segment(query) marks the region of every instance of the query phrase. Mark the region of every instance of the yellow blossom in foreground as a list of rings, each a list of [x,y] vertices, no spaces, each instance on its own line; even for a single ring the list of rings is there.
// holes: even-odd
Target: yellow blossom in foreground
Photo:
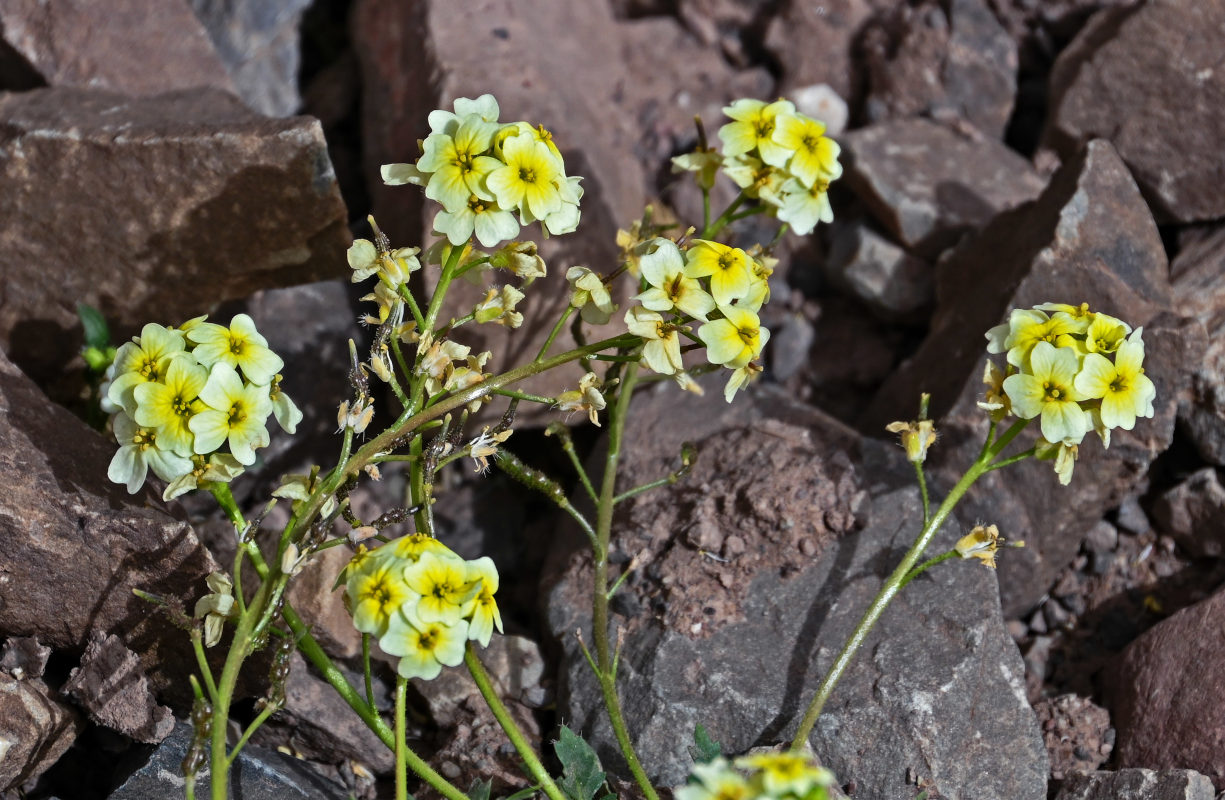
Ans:
[[[708,359],[711,363],[724,365],[733,369],[744,366],[759,355],[769,339],[770,332],[760,324],[757,314],[747,309],[729,308],[724,310],[724,318],[703,324],[698,331],[698,337],[706,344]]]
[[[1127,340],[1118,346],[1113,363],[1100,353],[1092,352],[1085,356],[1080,373],[1076,376],[1075,386],[1086,398],[1101,398],[1100,414],[1102,423],[1108,428],[1133,429],[1137,417],[1152,417],[1154,413],[1153,402],[1156,395],[1155,385],[1143,372],[1144,345],[1140,337],[1143,329],[1137,329]]]
[[[387,629],[392,616],[397,614],[403,605],[415,603],[419,595],[413,592],[405,580],[403,563],[393,559],[380,558],[371,556],[363,559],[359,567],[349,573],[346,590],[352,612],[354,624],[358,631],[380,637]]]
[[[764,163],[777,167],[784,167],[793,154],[792,150],[776,141],[775,134],[780,118],[793,115],[796,109],[791,102],[783,99],[768,104],[762,101],[751,99],[739,99],[722,111],[734,121],[719,128],[718,135],[724,144],[724,156],[730,157],[746,153],[756,149]]]
[[[461,619],[451,626],[437,622],[429,623],[411,621],[402,614],[397,614],[391,620],[386,631],[379,639],[379,647],[388,654],[401,657],[396,670],[401,677],[431,680],[440,674],[442,666],[455,666],[463,661],[464,648],[468,637],[468,623]]]
[[[1090,427],[1090,419],[1078,403],[1086,397],[1074,385],[1079,366],[1076,354],[1072,348],[1056,348],[1047,341],[1038,341],[1030,355],[1031,374],[1015,374],[1004,379],[1003,387],[1011,403],[1013,412],[1021,419],[1031,419],[1040,415],[1042,436],[1050,442],[1067,441],[1079,443]]]

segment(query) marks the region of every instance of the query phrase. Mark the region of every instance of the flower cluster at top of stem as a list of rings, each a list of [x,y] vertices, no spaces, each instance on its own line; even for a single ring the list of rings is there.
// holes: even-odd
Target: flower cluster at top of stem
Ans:
[[[1014,309],[1006,322],[987,331],[988,353],[1005,355],[1006,366],[1002,369],[989,360],[983,382],[988,386],[986,398],[978,404],[997,422],[1010,414],[1020,419],[1040,419],[1041,439],[1036,448],[1037,457],[1052,459],[1061,483],[1069,483],[1080,444],[1088,431],[1095,430],[1108,448],[1112,429],[1132,430],[1138,417],[1153,417],[1156,392],[1153,382],[1144,374],[1142,328],[1132,329],[1126,322],[1100,312],[1091,311],[1086,302],[1078,306],[1048,302],[1029,309]]]
[[[574,231],[579,223],[580,177],[567,177],[563,158],[547,129],[524,122],[499,123],[499,106],[493,95],[485,94],[475,99],[459,98],[454,102],[454,112],[435,110],[429,115],[430,135],[420,144],[421,155],[414,164],[400,163],[382,166],[382,177],[389,186],[410,183],[424,186],[426,196],[444,207],[435,217],[433,230],[447,237],[452,245],[461,246],[473,236],[486,248],[517,237],[520,227],[539,220],[546,233],[555,235]]]
[[[677,800],[828,800],[830,787],[835,785],[835,777],[832,772],[818,765],[813,755],[797,752],[748,754],[732,760],[720,757],[704,764],[695,765],[686,785],[673,790]]]
[[[771,103],[741,98],[722,110],[732,120],[717,132],[724,145],[722,154],[699,143],[699,150],[673,158],[674,171],[693,171],[700,187],[707,191],[713,186],[715,174],[721,169],[748,197],[759,200],[766,205],[768,213],[789,224],[797,234],[804,235],[812,231],[819,221],[831,222],[833,217],[827,194],[830,183],[841,176],[842,168],[837,159],[840,152],[838,144],[824,135],[826,125],[797,111],[790,101],[781,99]]]
[[[397,672],[404,678],[434,679],[444,666],[456,666],[463,660],[466,641],[473,640],[486,647],[495,627],[502,632],[502,622],[494,596],[500,583],[497,569],[489,557],[466,561],[430,535],[415,533],[396,539],[369,552],[361,547],[344,572],[346,603],[358,631],[376,638],[383,652],[400,658]]]
[[[162,496],[167,500],[192,490],[207,482],[228,482],[255,461],[255,451],[269,443],[266,419],[273,414],[283,429],[292,434],[303,415],[279,386],[284,361],[270,350],[249,316],[240,313],[226,326],[206,322],[206,317],[195,318],[174,329],[151,323],[144,326],[141,334],[119,348],[102,388],[103,409],[110,413],[114,435],[121,446],[109,465],[108,477],[134,493],[142,486],[149,470],[169,483]]]

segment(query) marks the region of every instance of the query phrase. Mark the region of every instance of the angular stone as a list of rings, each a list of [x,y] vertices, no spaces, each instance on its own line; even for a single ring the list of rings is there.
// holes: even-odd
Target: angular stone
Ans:
[[[86,710],[92,721],[144,743],[158,743],[173,732],[174,722],[170,709],[157,704],[137,656],[116,636],[93,631],[79,667],[74,669],[61,691]]]
[[[0,270],[5,276],[5,292],[0,301],[0,342],[36,380],[55,379],[79,348],[75,307],[80,300],[100,309],[120,337],[150,321],[176,324],[227,299],[246,296],[256,289],[343,274],[348,240],[345,209],[337,191],[318,124],[309,119],[269,120],[250,112],[237,99],[214,90],[189,91],[139,99],[83,89],[47,89],[0,96],[0,243]]]
[[[1220,156],[1219,132],[1225,124],[1225,71],[1220,68],[1220,32],[1225,26],[1225,4],[1216,0],[1159,0],[1104,10],[1095,16],[1058,58],[1050,76],[1051,93],[1044,144],[1069,157],[1089,138],[1108,137],[1132,172],[1160,222],[1190,222],[1225,217],[1225,200],[1218,188],[1225,179],[1225,165]]]
[[[961,118],[991,137],[1002,139],[1014,105],[1018,60],[1016,46],[984,0],[925,0],[916,4],[897,4],[891,13],[866,30],[862,37],[869,88],[866,109],[870,121],[921,115]]]
[[[997,523],[1002,534],[1026,539],[1026,547],[1000,558],[1001,598],[1007,617],[1024,617],[1047,589],[1059,569],[1071,560],[1086,532],[1110,509],[1118,506],[1173,437],[1174,414],[1188,379],[1184,365],[1194,363],[1205,346],[1200,325],[1156,315],[1170,305],[1167,260],[1157,228],[1125,166],[1108,143],[1098,140],[1062,167],[1036,202],[999,215],[940,264],[937,277],[937,306],[931,332],[917,352],[886,381],[860,420],[860,429],[880,432],[889,421],[912,418],[919,393],[931,393],[931,412],[943,437],[928,456],[929,475],[937,487],[950,487],[977,455],[987,431],[987,416],[976,407],[987,355],[984,334],[1016,307],[1027,308],[1046,301],[1084,303],[1145,328],[1146,371],[1157,387],[1156,418],[1139,420],[1133,432],[1115,430],[1110,449],[1103,451],[1091,435],[1079,449],[1083,466],[1067,488],[1059,486],[1049,463],[1029,461],[984,476],[963,501],[966,514]]]
[[[5,357],[0,354],[0,484],[6,488],[0,495],[0,636],[31,636],[54,648],[83,649],[92,630],[114,634],[140,655],[140,666],[159,681],[181,681],[196,665],[187,635],[145,601],[134,596],[133,589],[143,589],[188,609],[207,591],[203,578],[219,568],[189,527],[152,506],[152,494],[131,498],[123,487],[108,482],[106,469],[117,447],[51,401]]]
[[[1162,532],[1171,536],[1185,550],[1194,557],[1216,558],[1225,553],[1225,490],[1214,467],[1206,467],[1196,472],[1162,494],[1153,505],[1154,517]]]
[[[826,271],[832,281],[861,300],[885,320],[904,322],[920,322],[934,300],[933,269],[931,265],[911,255],[860,221],[836,223],[831,234],[831,244],[825,264]]]
[[[1175,306],[1182,313],[1192,315],[1204,325],[1209,347],[1202,359],[1191,363],[1192,384],[1190,394],[1179,409],[1179,421],[1203,459],[1211,463],[1225,466],[1225,276],[1225,227],[1211,227],[1180,236],[1180,249],[1171,266],[1171,276]]]
[[[269,116],[283,117],[296,113],[301,105],[298,87],[298,72],[301,59],[299,30],[303,14],[311,0],[190,0],[191,8],[202,23],[234,83],[238,95],[253,109]]]
[[[81,726],[80,720],[71,708],[55,699],[42,681],[16,679],[0,671],[0,791],[6,791],[36,777],[52,765],[73,743]]]
[[[0,650],[0,670],[19,680],[34,679],[42,676],[51,653],[51,648],[41,645],[35,637],[8,637]]]
[[[995,215],[1038,197],[1046,183],[1027,161],[996,140],[962,135],[943,125],[921,119],[897,119],[848,132],[842,142],[851,155],[844,180],[867,205],[875,217],[905,246],[932,257],[955,242],[963,233],[983,226]]]
[[[1211,781],[1193,770],[1183,769],[1172,769],[1157,771],[1149,769],[1129,768],[1116,771],[1105,771],[1073,776],[1063,782],[1054,800],[1214,800],[1215,796]]]
[[[734,71],[717,53],[693,40],[674,19],[663,17],[616,21],[606,0],[576,0],[559,4],[548,0],[478,0],[457,16],[449,0],[405,4],[396,0],[364,0],[354,7],[353,25],[363,69],[364,156],[375,218],[396,245],[417,245],[429,238],[438,204],[424,203],[420,187],[382,185],[379,165],[417,159],[417,139],[428,134],[427,115],[433,108],[450,108],[454,98],[491,92],[499,100],[502,121],[522,119],[547,126],[566,159],[567,174],[584,176],[582,218],[578,232],[544,241],[541,251],[549,266],[549,276],[534,283],[520,307],[530,327],[514,331],[493,325],[465,328],[459,338],[475,352],[493,351],[492,369],[508,368],[507,354],[534,353],[543,342],[569,295],[564,273],[569,266],[581,263],[606,274],[616,269],[615,231],[640,217],[652,183],[668,156],[694,141],[693,114],[701,113],[709,126],[717,126],[720,107],[735,98],[769,93],[772,83],[764,70]],[[454,283],[448,313],[463,315],[483,296],[486,288]],[[553,396],[568,388],[557,374],[524,383],[524,390]],[[567,329],[556,341],[557,353],[573,345]],[[490,283],[514,281],[506,272],[486,275]],[[541,239],[532,227],[519,237]],[[622,282],[618,290],[627,294],[630,284]]]
[[[0,89],[26,89],[36,85],[98,89],[142,96],[206,86],[232,92],[236,89],[200,23],[183,0],[112,0],[103,4],[86,0],[8,0],[0,5],[0,65]]]
[[[649,774],[663,786],[682,784],[691,762],[686,749],[699,722],[731,753],[788,740],[822,675],[921,522],[921,505],[898,449],[860,438],[838,423],[769,389],[758,390],[751,404],[725,405],[712,385],[703,400],[687,400],[687,414],[674,414],[675,394],[663,391],[636,399],[622,467],[637,482],[671,469],[683,440],[696,441],[700,455],[691,475],[664,495],[643,495],[620,506],[612,558],[619,573],[632,555],[638,563],[618,592],[614,625],[622,649],[618,684],[631,734]],[[857,797],[900,797],[912,792],[916,775],[941,796],[952,798],[1045,798],[1046,753],[1025,696],[1022,663],[1000,617],[993,574],[975,564],[960,563],[929,572],[906,588],[882,618],[834,693],[811,739],[818,757],[844,781],[855,780]],[[548,624],[567,656],[558,703],[563,718],[592,738],[604,764],[615,770],[620,763],[591,674],[574,640],[578,627],[590,643],[590,561],[580,551],[550,595]],[[959,531],[950,525],[932,546],[932,553],[950,546]]]
[[[783,70],[778,94],[789,96],[796,88],[819,83],[827,84],[843,98],[851,99],[856,88],[853,82],[855,63],[853,56],[855,42],[863,26],[884,3],[867,0],[834,0],[819,4],[797,0],[789,0],[767,23],[763,43]]]
[[[230,791],[232,796],[246,800],[344,800],[351,797],[348,791],[318,774],[304,761],[249,744],[244,747],[230,771]],[[146,763],[139,767],[109,796],[108,800],[162,800],[183,795],[184,780],[182,776],[181,763],[192,740],[192,730],[190,724],[179,722],[172,735],[160,744]],[[197,773],[196,786],[197,795],[208,791],[210,771],[207,764]]]
[[[1219,790],[1225,789],[1225,675],[1219,667],[1225,660],[1225,626],[1220,625],[1225,611],[1225,591],[1219,591],[1206,600],[1183,609],[1148,630],[1126,648],[1110,687],[1112,714],[1119,731],[1116,763],[1124,767],[1144,767],[1153,769],[1190,768],[1206,775]]]

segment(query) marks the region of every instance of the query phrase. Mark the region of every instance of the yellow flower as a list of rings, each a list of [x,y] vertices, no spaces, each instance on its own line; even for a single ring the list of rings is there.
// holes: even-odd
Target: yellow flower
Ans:
[[[1078,403],[1086,396],[1074,386],[1079,364],[1075,352],[1068,348],[1056,348],[1047,341],[1038,341],[1030,355],[1031,374],[1018,374],[1007,377],[1003,383],[1004,390],[1010,400],[1013,412],[1021,419],[1031,419],[1040,415],[1042,436],[1049,441],[1055,442],[1067,440],[1079,443],[1091,425],[1088,416]]]
[[[1035,457],[1041,460],[1053,460],[1054,469],[1061,485],[1069,485],[1078,455],[1078,444],[1065,441],[1057,443],[1052,443],[1040,438],[1035,447]]]
[[[928,419],[908,422],[899,421],[890,423],[886,427],[887,431],[900,434],[901,443],[906,452],[907,460],[913,463],[924,463],[930,445],[936,441],[937,437],[933,421]]]
[[[987,335],[989,341],[988,352],[995,353],[1007,351],[1006,359],[1008,363],[1021,369],[1026,368],[1033,348],[1040,342],[1045,342],[1061,348],[1069,344],[1064,337],[1083,332],[1084,326],[1080,320],[1063,311],[1059,311],[1049,317],[1039,309],[1014,309],[1006,326],[998,326],[990,330]],[[1001,328],[1006,331],[1006,336],[1000,337]]]
[[[121,446],[112,459],[108,468],[108,477],[112,482],[126,485],[130,494],[135,494],[143,484],[150,468],[162,480],[171,481],[192,470],[192,462],[170,451],[158,447],[156,429],[139,427],[124,411],[119,411],[114,418],[113,426],[115,438]]]
[[[226,363],[217,363],[213,367],[206,384],[200,391],[200,399],[206,406],[189,419],[188,425],[194,436],[194,452],[201,455],[211,453],[228,441],[231,454],[242,464],[248,466],[255,462],[255,449],[268,445],[269,438],[265,423],[272,410],[268,387],[252,383],[244,386],[234,369]]]
[[[494,627],[502,633],[503,627],[499,609],[494,598],[499,586],[499,575],[493,560],[487,557],[466,562],[466,576],[468,580],[478,585],[479,589],[470,602],[465,614],[469,621],[468,638],[479,642],[483,648],[488,646]]]
[[[451,626],[436,622],[430,623],[410,620],[401,613],[393,616],[385,632],[379,639],[379,647],[390,655],[401,657],[396,670],[401,677],[431,680],[440,674],[442,665],[455,666],[463,661],[465,644],[468,639],[468,623],[461,620]]]
[[[597,375],[591,372],[585,372],[578,385],[578,390],[572,390],[561,393],[556,399],[555,403],[557,408],[563,412],[586,411],[591,422],[594,426],[600,426],[598,412],[606,408],[606,402],[601,390],[601,383]]]
[[[421,555],[428,552],[443,558],[459,558],[454,552],[435,537],[422,533],[412,533],[391,541],[373,552],[377,553],[386,549],[391,556],[405,563],[414,563],[420,559]]]
[[[491,145],[496,126],[473,114],[464,117],[453,133],[433,133],[426,138],[423,145],[423,154],[417,163],[418,170],[425,173],[432,173],[426,186],[425,196],[438,202],[449,212],[458,212],[468,204],[469,197],[473,195],[485,200],[493,200],[493,196],[484,186],[485,179],[496,170],[504,166],[499,159],[483,154]]]
[[[749,290],[753,276],[750,258],[744,250],[708,240],[694,239],[686,253],[687,259],[686,274],[692,278],[710,277],[711,294],[718,305],[729,305],[733,297],[743,297]]]
[[[738,767],[756,770],[750,779],[763,790],[766,796],[780,798],[788,794],[804,798],[814,787],[829,786],[833,781],[833,774],[816,764],[811,755],[802,753],[778,752],[743,756],[735,760]]]
[[[506,285],[499,288],[490,288],[481,302],[476,305],[473,309],[475,320],[479,323],[495,322],[512,329],[519,328],[523,321],[522,313],[515,311],[515,307],[525,296],[522,292],[510,285]]]
[[[160,445],[183,457],[190,457],[193,453],[193,435],[189,427],[189,420],[205,406],[198,398],[207,381],[207,371],[187,358],[173,359],[165,374],[165,383],[146,382],[136,386],[133,393],[137,405],[134,419],[141,426],[156,428]]]
[[[489,173],[486,183],[503,209],[518,208],[525,223],[535,219],[542,219],[560,210],[563,203],[561,183],[565,180],[561,167],[547,145],[531,136],[521,134],[508,137],[502,144],[502,156],[505,164]]]
[[[997,527],[993,525],[988,526],[978,525],[956,542],[954,549],[962,559],[975,558],[983,562],[985,566],[995,569],[996,565],[995,554],[1003,540],[999,535]]]
[[[358,567],[351,568],[345,589],[352,611],[354,625],[358,631],[380,637],[387,631],[391,620],[403,606],[415,604],[419,596],[411,590],[404,576],[404,562],[391,558],[379,558],[372,555],[363,559]]]
[[[160,382],[166,374],[172,359],[186,356],[183,332],[150,323],[143,326],[141,335],[118,349],[113,364],[115,378],[107,391],[108,400],[116,406],[121,407],[130,415],[134,415],[136,408],[134,390],[137,385],[148,382]]]
[[[715,309],[715,299],[703,290],[696,278],[688,274],[684,258],[675,243],[667,239],[657,238],[649,244],[653,249],[641,256],[639,261],[641,275],[651,287],[635,297],[646,309],[659,312],[677,310],[705,323],[708,313]]]
[[[1086,355],[1080,373],[1076,376],[1075,387],[1087,398],[1101,398],[1100,414],[1102,423],[1108,428],[1133,429],[1137,417],[1152,417],[1154,413],[1153,402],[1157,393],[1154,384],[1143,372],[1144,347],[1141,337],[1142,329],[1137,329],[1116,350],[1114,363],[1096,351]]]
[[[1084,343],[1084,350],[1089,353],[1098,353],[1107,354],[1115,352],[1127,337],[1131,330],[1127,323],[1105,314],[1098,313],[1093,315],[1093,319],[1087,328]]]
[[[570,305],[580,309],[581,316],[584,321],[594,325],[602,325],[607,323],[616,307],[601,276],[585,266],[573,266],[566,272],[566,277],[572,288]]]
[[[983,383],[988,387],[983,400],[977,402],[978,407],[988,412],[989,418],[993,421],[998,423],[1010,413],[1011,407],[1007,394],[1003,391],[1003,383],[1006,375],[992,360],[987,360],[983,378]]]
[[[769,339],[770,332],[760,324],[757,314],[747,309],[729,308],[723,310],[724,318],[700,325],[697,335],[707,347],[707,357],[711,363],[724,365],[734,369],[744,366],[758,356]]]
[[[826,125],[799,113],[781,117],[777,121],[774,140],[794,153],[786,167],[806,186],[813,186],[821,177],[827,182],[839,177],[843,171],[838,159],[840,145],[824,135]]]
[[[404,579],[408,587],[422,597],[415,607],[415,618],[423,623],[441,623],[445,625],[459,624],[463,616],[463,610],[477,588],[467,579],[465,562],[457,557],[441,557],[427,550],[421,554],[418,560],[404,569]]]
[[[739,389],[743,387],[756,378],[763,370],[761,364],[755,361],[751,361],[733,370],[724,389],[725,402],[730,403]],[[701,394],[700,388],[697,394]]]
[[[267,341],[257,330],[251,317],[245,314],[238,314],[232,318],[229,328],[213,323],[202,323],[194,327],[186,333],[187,338],[197,344],[192,352],[198,362],[205,367],[211,367],[216,364],[225,364],[241,371],[250,382],[265,387],[284,366],[283,360],[267,347]]]
[[[827,193],[829,183],[825,178],[820,177],[807,186],[797,179],[788,179],[781,187],[781,206],[776,213],[778,219],[788,223],[797,235],[806,235],[814,229],[818,222],[832,223],[834,217]]]
[[[642,337],[645,341],[642,354],[642,360],[648,368],[659,374],[671,375],[683,369],[678,326],[664,321],[662,315],[639,306],[634,306],[627,311],[624,318],[630,333]]]
[[[777,167],[784,167],[794,151],[776,141],[775,134],[780,118],[795,114],[795,107],[791,102],[781,99],[770,104],[752,99],[739,99],[722,111],[734,121],[719,128],[718,136],[724,143],[724,155],[729,157],[747,153],[756,149],[764,163]]]
[[[751,800],[756,796],[747,780],[733,768],[725,758],[720,757],[704,764],[695,764],[692,770],[692,776],[698,780],[674,789],[673,794],[676,800]]]

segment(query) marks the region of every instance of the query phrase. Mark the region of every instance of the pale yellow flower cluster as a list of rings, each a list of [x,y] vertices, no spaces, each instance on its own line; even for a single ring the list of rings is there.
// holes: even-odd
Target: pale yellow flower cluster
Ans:
[[[442,666],[456,666],[463,660],[466,643],[471,640],[487,646],[494,629],[502,632],[502,620],[494,597],[500,581],[496,566],[488,557],[465,561],[432,536],[417,533],[402,537],[368,552],[362,545],[344,572],[346,603],[358,631],[373,636],[384,653],[399,657],[398,672],[404,678],[432,679],[440,674]]]
[[[1036,455],[1054,460],[1062,484],[1069,483],[1080,443],[1088,431],[1095,430],[1108,448],[1112,428],[1132,429],[1138,417],[1153,417],[1156,392],[1153,382],[1143,373],[1144,347],[1141,328],[1133,330],[1126,322],[1106,314],[1089,310],[1088,304],[1074,305],[1047,303],[1028,309],[1014,309],[1006,322],[987,331],[988,353],[1005,354],[1005,369],[989,362],[984,380],[988,387],[987,397],[978,404],[997,421],[1011,414],[1021,419],[1040,418],[1041,436]]]
[[[730,760],[721,756],[707,763],[695,765],[686,785],[673,790],[676,800],[828,800],[830,788],[836,783],[834,774],[818,764],[812,755],[805,753],[782,752],[746,755]]]
[[[240,313],[226,326],[206,322],[206,317],[195,318],[175,329],[147,323],[139,336],[119,347],[103,388],[103,408],[112,414],[112,430],[121,447],[110,463],[108,477],[134,493],[143,485],[149,470],[169,484],[162,497],[169,500],[209,482],[228,482],[255,461],[255,451],[269,443],[266,421],[271,414],[288,433],[293,433],[303,415],[279,386],[283,360],[270,350],[249,316]]]
[[[824,135],[826,125],[799,112],[790,101],[783,99],[770,103],[742,98],[722,110],[734,121],[721,127],[717,134],[723,142],[723,154],[710,149],[682,155],[673,159],[674,171],[696,172],[698,184],[708,191],[713,186],[715,174],[720,169],[750,197],[767,205],[770,213],[786,223],[800,236],[811,232],[819,222],[832,222],[833,216],[827,195],[830,183],[842,175],[838,144]]]

